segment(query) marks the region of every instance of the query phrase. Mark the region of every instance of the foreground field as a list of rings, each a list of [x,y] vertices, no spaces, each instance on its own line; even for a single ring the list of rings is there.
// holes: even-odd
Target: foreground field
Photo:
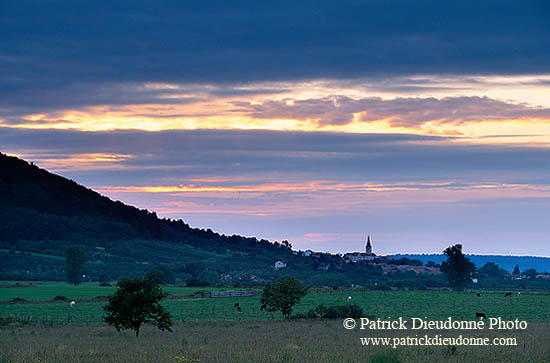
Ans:
[[[272,362],[388,362],[390,357],[397,358],[402,362],[542,362],[550,358],[550,325],[533,324],[526,330],[496,334],[485,332],[480,334],[491,337],[495,335],[517,337],[517,346],[459,346],[455,349],[447,346],[436,346],[426,347],[416,346],[392,348],[363,346],[359,337],[398,337],[404,334],[395,331],[369,332],[343,329],[340,321],[278,321],[205,322],[179,323],[175,325],[172,333],[159,331],[147,326],[138,340],[131,332],[118,332],[101,324],[84,325],[78,324],[50,327],[41,326],[11,327],[0,328],[0,363],[31,363],[106,362]],[[451,337],[454,333],[432,331],[428,334],[442,334]],[[466,336],[476,336],[480,333],[462,332]]]
[[[502,293],[492,292],[481,292],[480,298],[474,293],[442,291],[395,291],[341,290],[319,290],[310,292],[294,310],[295,313],[304,312],[320,304],[331,305],[346,305],[348,296],[352,296],[351,303],[360,305],[364,309],[364,314],[381,318],[396,317],[401,316],[405,318],[416,317],[434,319],[443,319],[450,316],[456,319],[474,319],[476,311],[483,312],[489,316],[525,320],[532,322],[550,323],[550,293],[525,293],[504,297]],[[225,298],[203,298],[186,296],[163,301],[164,306],[172,313],[175,321],[222,320],[263,320],[280,318],[280,313],[270,313],[260,310],[260,296]],[[73,322],[96,323],[102,321],[104,302],[79,302],[72,309],[67,302],[0,304],[0,315],[5,316],[10,314],[36,321],[53,324]],[[71,299],[79,290],[70,286],[63,290]],[[234,307],[235,302],[239,302],[243,311],[239,314]],[[9,297],[13,298],[19,292],[14,287]],[[4,288],[0,288],[0,294],[6,296]],[[188,289],[186,288],[167,288],[166,291],[174,293],[169,289]],[[190,295],[196,288],[185,291]],[[40,287],[36,292],[41,294]]]

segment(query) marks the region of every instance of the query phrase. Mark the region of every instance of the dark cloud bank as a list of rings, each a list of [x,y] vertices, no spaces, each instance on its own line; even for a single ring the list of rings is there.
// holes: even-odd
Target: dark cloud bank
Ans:
[[[547,184],[550,177],[550,150],[545,148],[474,145],[456,143],[450,138],[409,135],[344,134],[332,133],[254,131],[216,131],[212,130],[151,132],[133,131],[90,132],[49,130],[23,130],[0,128],[0,144],[5,152],[32,155],[31,159],[41,166],[41,159],[54,157],[61,160],[75,154],[101,153],[130,155],[131,157],[119,163],[120,169],[63,170],[63,174],[90,185],[127,185],[176,184],[192,177],[244,177],[257,176],[264,181],[273,179],[322,179],[346,181],[375,181],[386,182],[444,180],[458,182],[487,182]]]
[[[420,74],[517,74],[550,72],[550,5],[545,1],[401,1],[225,1],[192,2],[184,1],[95,1],[91,2],[25,0],[0,3],[0,71],[0,108],[40,94],[54,102],[69,90],[85,94],[87,90],[123,83],[162,82],[189,83],[242,83],[258,81],[334,78],[381,77]]]

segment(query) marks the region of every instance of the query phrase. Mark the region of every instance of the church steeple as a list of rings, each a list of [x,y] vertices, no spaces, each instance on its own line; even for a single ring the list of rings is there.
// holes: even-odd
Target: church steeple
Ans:
[[[365,249],[367,254],[372,254],[372,247],[370,238],[370,234],[369,236],[368,234],[366,247]]]

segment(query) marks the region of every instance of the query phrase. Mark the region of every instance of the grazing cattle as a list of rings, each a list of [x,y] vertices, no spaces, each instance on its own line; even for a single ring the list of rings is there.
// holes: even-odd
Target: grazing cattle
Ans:
[[[77,303],[74,301],[72,301],[69,303],[71,308]]]
[[[517,295],[520,296],[521,294],[521,292],[518,292]]]
[[[265,310],[267,308],[266,304],[262,304],[262,305],[260,309],[261,310]]]
[[[352,297],[350,296],[347,297],[347,302],[350,302],[352,299]]]
[[[477,293],[477,297],[480,297],[481,296],[480,293]]]
[[[242,310],[239,304],[240,303],[235,303],[234,306],[235,307],[237,308],[238,312],[242,312]]]
[[[511,298],[512,292],[506,292],[504,295],[504,297],[510,296]]]
[[[487,318],[486,314],[480,312],[476,312],[476,319],[481,318],[485,318],[485,319]]]

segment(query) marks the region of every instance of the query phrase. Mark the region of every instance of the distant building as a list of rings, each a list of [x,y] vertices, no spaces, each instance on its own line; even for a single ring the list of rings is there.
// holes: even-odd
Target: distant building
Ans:
[[[233,278],[228,274],[226,274],[220,273],[220,280],[221,282],[225,282],[230,280]]]
[[[316,267],[316,270],[323,271],[328,271],[331,267],[332,266],[330,263],[325,265],[320,265]]]
[[[369,235],[367,238],[367,242],[365,248],[365,252],[363,253],[359,252],[347,253],[344,255],[344,259],[349,263],[355,263],[365,261],[373,261],[377,255],[372,252],[372,245],[371,240]]]
[[[372,246],[370,238],[370,236],[368,236],[367,241],[366,248],[365,246],[366,254],[375,255],[372,252]]]
[[[275,262],[274,267],[276,270],[280,269],[288,267],[286,266],[288,265],[284,262],[279,260]]]
[[[256,282],[261,282],[265,281],[265,280],[255,275],[251,275],[250,278],[251,281]]]
[[[313,251],[311,250],[306,250],[303,254],[304,256],[309,257],[312,255]]]

